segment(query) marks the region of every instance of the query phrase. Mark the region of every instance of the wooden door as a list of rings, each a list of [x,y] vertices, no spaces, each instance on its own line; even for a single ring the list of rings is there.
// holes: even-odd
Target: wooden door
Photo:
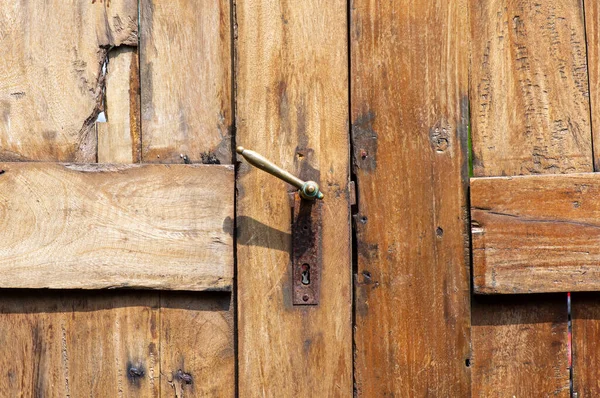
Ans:
[[[346,2],[311,1],[296,3],[266,1],[46,0],[39,2],[5,2],[0,5],[0,43],[4,49],[0,67],[0,215],[2,230],[0,300],[0,396],[188,397],[193,396],[346,396],[352,393],[352,334],[347,37]],[[296,306],[292,304],[290,186],[241,162],[236,170],[235,142],[257,151],[302,178],[318,180],[327,196],[322,209],[320,305]]]
[[[233,277],[234,245],[234,172],[231,150],[232,124],[230,2],[156,2],[131,0],[65,1],[46,0],[41,2],[3,2],[0,6],[0,42],[4,48],[0,63],[0,177],[0,216],[2,226],[0,314],[0,397],[84,396],[107,397],[233,396],[235,391],[235,363]]]
[[[0,396],[188,397],[195,396],[289,397],[380,396],[474,397],[597,396],[599,313],[597,271],[598,159],[599,5],[589,0],[549,0],[539,4],[522,0],[194,0],[44,0],[2,2],[0,15]],[[289,197],[293,187],[249,165],[232,151],[237,144],[252,149],[301,178],[318,181],[326,197],[321,203],[319,304],[294,304],[294,212]]]

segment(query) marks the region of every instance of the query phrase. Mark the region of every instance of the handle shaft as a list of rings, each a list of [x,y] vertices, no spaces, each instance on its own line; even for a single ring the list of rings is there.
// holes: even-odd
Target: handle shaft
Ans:
[[[248,163],[298,188],[302,197],[309,200],[312,200],[316,198],[322,199],[323,195],[319,190],[318,184],[312,181],[304,181],[276,165],[261,155],[254,151],[238,146],[235,151],[244,157]]]

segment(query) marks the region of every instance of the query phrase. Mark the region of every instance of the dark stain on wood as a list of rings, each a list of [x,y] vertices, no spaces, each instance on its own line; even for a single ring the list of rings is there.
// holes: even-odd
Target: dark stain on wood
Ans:
[[[214,152],[205,152],[200,154],[202,164],[219,164],[221,163],[217,156]]]
[[[134,363],[130,361],[127,364],[127,373],[126,373],[129,383],[138,388],[141,386],[141,381],[144,377],[146,373],[145,369],[143,364],[139,362]]]
[[[353,169],[360,169],[366,172],[374,171],[377,167],[377,152],[378,138],[377,134],[373,129],[373,123],[375,119],[375,113],[371,110],[359,116],[352,125],[351,130],[353,146]]]

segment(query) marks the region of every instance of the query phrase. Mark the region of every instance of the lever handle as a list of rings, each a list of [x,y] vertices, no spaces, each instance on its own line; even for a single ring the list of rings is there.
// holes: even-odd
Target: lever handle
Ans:
[[[308,200],[323,199],[324,195],[319,189],[319,185],[313,181],[304,181],[277,166],[261,155],[254,151],[246,149],[241,146],[237,146],[236,152],[244,157],[247,162],[264,171],[294,186],[299,189],[299,193],[301,197]]]

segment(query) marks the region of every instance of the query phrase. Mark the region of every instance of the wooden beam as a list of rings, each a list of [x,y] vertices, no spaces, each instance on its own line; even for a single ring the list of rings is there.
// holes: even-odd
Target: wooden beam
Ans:
[[[471,0],[471,14],[473,45],[471,55],[471,105],[474,175],[481,176],[574,172],[592,170],[592,150],[585,34],[581,0],[548,0],[533,4],[527,0]]]
[[[2,243],[0,250],[0,288],[66,288],[87,289],[128,287],[173,290],[231,290],[233,259],[232,232],[234,173],[232,166],[173,165],[63,165],[52,163],[0,163],[0,190],[0,239]]]
[[[529,293],[583,291],[600,291],[600,203],[597,199],[600,195],[600,174],[578,174],[471,179],[471,204],[474,287],[476,293]]]
[[[473,329],[478,330],[472,360],[474,371],[471,397],[540,397],[532,393],[533,389],[552,392],[541,396],[569,398],[569,391],[567,361],[568,356],[563,323],[556,320],[567,320],[567,303],[563,294],[511,296],[475,296],[472,301],[478,305],[473,305]],[[514,383],[513,380],[526,380],[526,383]],[[516,351],[505,349],[517,345]],[[505,395],[507,385],[510,390],[510,395]],[[553,360],[555,356],[560,357],[560,361]],[[504,366],[508,362],[512,366]]]

